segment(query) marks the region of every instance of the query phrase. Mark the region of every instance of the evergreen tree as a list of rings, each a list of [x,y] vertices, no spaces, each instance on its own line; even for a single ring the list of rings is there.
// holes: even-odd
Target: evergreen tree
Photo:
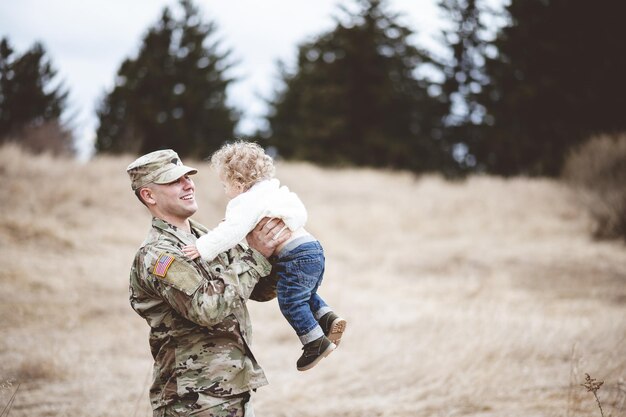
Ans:
[[[487,60],[486,69],[490,82],[480,95],[481,103],[486,107],[488,127],[483,138],[485,146],[479,152],[478,158],[486,163],[491,172],[507,175],[523,173],[534,175],[558,175],[563,159],[569,149],[594,133],[623,131],[626,127],[624,112],[626,105],[625,87],[626,56],[623,52],[623,41],[626,37],[626,29],[622,21],[621,3],[610,0],[602,0],[593,3],[562,0],[513,0],[507,8],[511,24],[501,30],[495,43],[499,54],[495,58]]]
[[[48,147],[52,151],[71,149],[72,136],[70,131],[62,125],[60,120],[67,106],[67,100],[68,92],[60,82],[56,81],[57,73],[48,57],[42,44],[36,43],[28,50],[21,55],[16,54],[7,37],[0,40],[0,143],[10,140],[19,141],[28,148],[31,143],[25,143],[35,130],[39,131],[46,126],[51,127],[48,133],[55,132],[49,138],[46,145],[45,141],[38,139],[37,150],[44,150]]]
[[[271,131],[269,144],[276,146],[280,155],[286,158],[302,159],[324,164],[348,164],[409,169],[417,171],[434,170],[442,165],[442,155],[439,142],[435,139],[441,134],[441,121],[446,109],[445,103],[428,95],[429,82],[415,78],[416,67],[429,61],[427,54],[407,42],[413,31],[397,23],[397,16],[385,12],[383,0],[357,0],[360,12],[352,13],[343,8],[344,20],[337,19],[334,30],[300,46],[295,72],[282,72],[283,88],[270,103],[272,110],[268,118]]]
[[[444,73],[443,94],[449,106],[448,114],[446,118],[443,141],[457,163],[456,169],[459,173],[482,169],[472,153],[481,143],[481,132],[485,109],[478,103],[477,96],[488,81],[484,72],[485,50],[489,46],[487,30],[483,22],[485,13],[492,12],[478,0],[440,0],[438,5],[447,18],[448,27],[443,30],[443,42],[448,51],[448,57],[439,61],[436,66]]]
[[[203,23],[198,10],[190,0],[181,0],[182,18],[176,19],[166,7],[158,23],[147,32],[138,56],[124,61],[117,74],[115,88],[105,97],[98,110],[99,124],[96,143],[97,151],[114,153],[127,152],[143,153],[162,148],[175,148],[182,156],[205,157],[220,146],[224,141],[232,137],[240,114],[226,105],[226,89],[231,80],[224,75],[229,68],[228,57],[231,51],[219,52],[220,43],[211,41],[216,30],[215,23]]]

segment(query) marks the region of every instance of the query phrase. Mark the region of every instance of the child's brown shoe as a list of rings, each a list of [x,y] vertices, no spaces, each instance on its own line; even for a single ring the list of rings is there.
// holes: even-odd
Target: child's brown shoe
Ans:
[[[322,359],[330,354],[337,346],[329,340],[326,336],[322,336],[319,338],[306,344],[302,348],[304,352],[297,362],[297,369],[300,371],[304,371],[312,368]]]
[[[332,311],[323,315],[318,321],[323,331],[325,336],[329,338],[331,342],[338,346],[340,343],[347,324],[346,320],[338,316]]]

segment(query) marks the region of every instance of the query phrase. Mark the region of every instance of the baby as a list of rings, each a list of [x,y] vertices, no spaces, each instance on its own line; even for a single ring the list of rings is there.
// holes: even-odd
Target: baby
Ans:
[[[210,261],[220,253],[233,247],[243,240],[263,217],[281,218],[291,233],[291,237],[275,249],[273,268],[279,278],[277,284],[277,298],[282,313],[295,331],[303,345],[303,353],[297,361],[297,370],[302,371],[310,369],[334,350],[339,343],[346,327],[346,321],[335,314],[319,295],[317,291],[322,281],[325,265],[323,248],[317,240],[303,228],[307,219],[307,211],[299,198],[285,186],[280,186],[279,180],[274,177],[275,170],[272,158],[256,143],[240,141],[222,146],[211,158],[211,166],[218,174],[226,195],[230,198],[223,221],[215,229],[197,239],[196,246],[187,246],[182,249],[191,260],[199,256],[206,261]]]

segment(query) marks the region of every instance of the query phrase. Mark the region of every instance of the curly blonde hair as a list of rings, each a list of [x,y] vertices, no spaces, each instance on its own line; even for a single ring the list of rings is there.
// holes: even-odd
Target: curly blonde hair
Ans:
[[[241,185],[245,192],[256,183],[260,181],[273,178],[275,173],[275,169],[273,161],[271,157],[265,153],[262,147],[256,143],[239,140],[235,142],[225,144],[211,156],[210,165],[224,180],[236,185]]]

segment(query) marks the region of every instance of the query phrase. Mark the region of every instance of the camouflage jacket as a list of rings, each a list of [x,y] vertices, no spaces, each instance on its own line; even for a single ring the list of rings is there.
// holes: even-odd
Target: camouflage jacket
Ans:
[[[191,220],[192,235],[160,219],[153,218],[151,230],[136,255],[130,274],[130,302],[132,307],[150,326],[150,347],[154,362],[154,378],[150,393],[151,404],[154,409],[170,404],[186,393],[204,392],[216,398],[216,404],[223,402],[223,397],[241,393],[268,384],[265,376],[249,349],[251,338],[251,324],[246,302],[259,279],[269,274],[271,266],[264,257],[252,249],[239,245],[208,263],[198,258],[192,261],[184,256],[181,249],[185,245],[195,243],[196,237],[207,233],[207,229]],[[269,296],[260,297],[265,300],[272,297],[271,290]]]

